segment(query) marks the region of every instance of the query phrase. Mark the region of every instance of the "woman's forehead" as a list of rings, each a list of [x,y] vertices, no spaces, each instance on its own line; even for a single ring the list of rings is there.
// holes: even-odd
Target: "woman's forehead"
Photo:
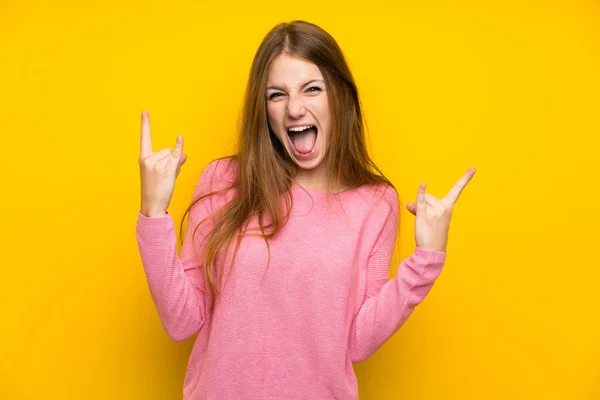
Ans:
[[[323,77],[319,68],[314,63],[292,56],[286,54],[282,54],[276,58],[269,69],[268,78],[268,86],[289,87],[299,87],[310,81],[315,80],[323,81]]]

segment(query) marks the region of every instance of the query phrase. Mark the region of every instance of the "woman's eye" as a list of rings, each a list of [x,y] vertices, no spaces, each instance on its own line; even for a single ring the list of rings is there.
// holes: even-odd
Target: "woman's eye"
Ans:
[[[285,94],[280,92],[276,92],[271,94],[268,96],[269,101],[275,99],[284,95]],[[323,90],[319,87],[311,87],[307,89],[308,92],[317,93]]]

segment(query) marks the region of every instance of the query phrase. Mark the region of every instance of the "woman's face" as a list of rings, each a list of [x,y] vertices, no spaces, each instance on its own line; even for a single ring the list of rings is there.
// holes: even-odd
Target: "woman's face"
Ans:
[[[272,130],[297,166],[305,170],[312,170],[321,165],[326,154],[327,144],[331,128],[331,120],[327,93],[324,79],[318,67],[314,64],[286,54],[282,54],[275,59],[269,71],[266,93],[268,121]]]

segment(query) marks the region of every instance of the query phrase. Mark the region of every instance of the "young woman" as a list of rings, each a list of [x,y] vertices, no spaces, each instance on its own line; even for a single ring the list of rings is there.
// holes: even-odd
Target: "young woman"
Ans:
[[[174,222],[167,210],[181,165],[185,162],[182,137],[178,137],[174,150],[152,151],[148,113],[142,112],[140,168],[142,197],[136,228],[139,249],[153,300],[165,330],[173,340],[184,340],[198,334],[189,361],[183,391],[185,399],[253,400],[260,399],[358,399],[358,389],[352,363],[366,360],[396,332],[431,289],[445,262],[449,225],[453,206],[475,170],[470,168],[442,200],[425,192],[425,183],[419,186],[416,202],[406,206],[415,217],[415,252],[399,264],[396,278],[387,279],[398,228],[399,200],[393,186],[378,170],[367,153],[359,97],[353,77],[335,40],[318,26],[300,20],[275,26],[265,37],[254,58],[247,87],[238,153],[210,162],[200,176],[189,211],[189,222],[179,255],[176,250]]]

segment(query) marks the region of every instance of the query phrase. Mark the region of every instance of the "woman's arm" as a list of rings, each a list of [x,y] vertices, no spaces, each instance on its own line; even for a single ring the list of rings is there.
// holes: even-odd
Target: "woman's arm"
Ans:
[[[446,256],[446,252],[431,251],[416,247],[414,253],[409,257],[403,260],[398,267],[396,276],[389,280],[389,268],[396,240],[398,225],[398,201],[394,190],[387,190],[391,194],[387,196],[389,207],[385,220],[368,260],[365,298],[354,320],[351,330],[349,346],[352,362],[364,361],[373,355],[405,322],[419,303],[423,301],[441,272]]]
[[[136,227],[136,234],[138,245],[150,292],[163,326],[169,336],[176,341],[186,340],[199,331],[205,321],[204,282],[202,259],[203,252],[196,250],[212,226],[208,221],[201,225],[192,242],[192,235],[197,224],[212,213],[211,195],[197,202],[191,209],[185,236],[179,256],[176,249],[176,235],[173,218],[169,213],[161,217],[149,218],[139,212]],[[194,199],[211,191],[211,183],[217,161],[213,161],[203,171],[194,192]]]

